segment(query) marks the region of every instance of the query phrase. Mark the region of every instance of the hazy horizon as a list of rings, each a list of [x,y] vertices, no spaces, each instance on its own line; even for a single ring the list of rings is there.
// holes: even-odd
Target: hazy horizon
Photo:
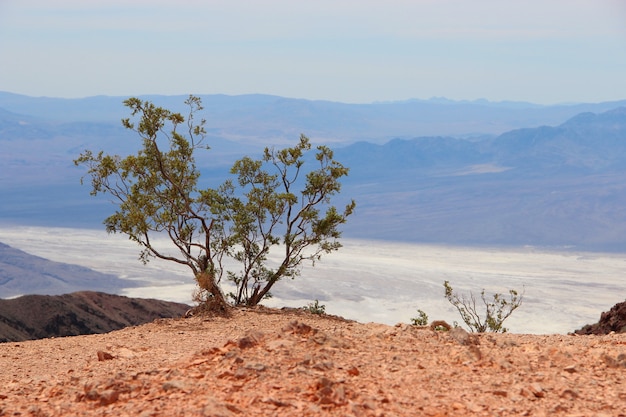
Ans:
[[[492,0],[462,1],[327,1],[300,3],[278,0],[255,3],[237,1],[191,2],[97,0],[88,2],[64,0],[54,2],[9,0],[0,2],[0,51],[7,65],[0,66],[0,90],[35,96],[64,97],[114,96],[148,94],[269,94],[287,97],[355,103],[437,97],[464,100],[483,98],[493,101],[511,100],[545,104],[620,100],[626,96],[622,79],[626,68],[626,3],[619,0],[583,1],[573,0],[497,2]]]
[[[581,104],[596,104],[626,101],[626,92],[621,96],[606,100],[584,101],[584,100],[545,102],[529,100],[518,100],[510,98],[492,99],[482,96],[477,96],[458,98],[453,98],[441,95],[404,97],[393,99],[378,99],[374,98],[370,101],[356,102],[329,99],[279,95],[270,93],[254,92],[229,93],[215,92],[208,93],[196,92],[184,92],[167,94],[153,93],[148,92],[132,94],[125,93],[111,94],[101,94],[81,95],[69,97],[61,95],[47,95],[22,93],[17,91],[0,89],[0,93],[6,93],[36,99],[47,99],[76,100],[102,98],[121,98],[120,104],[129,97],[180,97],[186,99],[189,95],[206,96],[242,97],[251,96],[265,96],[293,100],[299,100],[315,102],[328,102],[332,103],[365,105],[376,104],[389,104],[419,102],[446,103],[476,103],[503,104],[507,103],[542,107],[561,106],[575,106]]]

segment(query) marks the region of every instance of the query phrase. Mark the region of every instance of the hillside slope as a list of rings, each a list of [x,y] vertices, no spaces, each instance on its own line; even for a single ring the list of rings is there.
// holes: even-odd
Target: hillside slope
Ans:
[[[0,300],[0,342],[19,341],[64,336],[104,333],[130,326],[142,324],[161,318],[181,317],[191,307],[183,304],[151,299],[130,298],[98,292],[83,291],[59,296],[29,295],[7,300]]]

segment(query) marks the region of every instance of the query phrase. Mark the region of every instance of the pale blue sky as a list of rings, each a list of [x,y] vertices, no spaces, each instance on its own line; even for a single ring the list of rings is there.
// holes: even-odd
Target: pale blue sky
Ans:
[[[626,0],[276,0],[254,1],[232,0],[183,1],[141,0],[0,0],[0,90],[35,96],[82,97],[94,95],[185,94],[230,94],[265,93],[297,98],[318,99],[356,103],[442,96],[453,99],[520,100],[546,104],[566,102],[596,102],[626,98]]]

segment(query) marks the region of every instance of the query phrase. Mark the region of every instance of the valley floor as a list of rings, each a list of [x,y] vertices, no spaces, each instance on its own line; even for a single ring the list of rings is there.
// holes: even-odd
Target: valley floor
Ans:
[[[459,294],[479,293],[484,288],[487,294],[497,293],[506,294],[510,288],[524,292],[524,304],[506,321],[506,327],[517,333],[541,334],[568,333],[598,320],[601,313],[617,303],[624,301],[623,284],[626,254],[614,254],[570,251],[546,251],[530,247],[520,248],[492,248],[422,245],[393,242],[344,239],[341,250],[325,257],[313,268],[306,264],[296,280],[283,280],[272,289],[273,297],[263,303],[271,307],[302,307],[317,299],[326,306],[326,312],[362,322],[370,321],[392,325],[399,322],[409,323],[418,308],[425,311],[431,319],[460,320],[457,312],[444,298],[443,282],[447,279]],[[102,273],[111,274],[129,282],[129,288],[121,290],[114,288],[103,291],[131,297],[152,298],[191,304],[195,284],[188,268],[169,262],[155,260],[144,266],[138,259],[139,248],[124,235],[108,235],[102,230],[6,226],[0,228],[0,241],[31,254],[55,261],[83,266]],[[33,280],[24,280],[22,294],[33,294]],[[87,281],[71,291],[93,290]],[[168,241],[163,239],[157,242],[167,247]]]

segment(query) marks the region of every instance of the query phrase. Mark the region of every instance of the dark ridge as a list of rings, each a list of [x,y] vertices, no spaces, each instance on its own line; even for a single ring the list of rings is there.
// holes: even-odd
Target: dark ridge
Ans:
[[[574,332],[575,333],[581,335],[601,335],[608,334],[612,332],[619,333],[626,333],[626,301],[614,305],[608,312],[602,312],[599,322],[593,324],[589,324]]]
[[[170,318],[183,316],[190,306],[184,304],[153,299],[132,298],[93,291],[82,291],[68,294],[54,296],[46,295],[27,295],[12,299],[0,299],[0,342],[11,342],[56,337],[104,333],[130,326],[147,323],[159,318]]]

